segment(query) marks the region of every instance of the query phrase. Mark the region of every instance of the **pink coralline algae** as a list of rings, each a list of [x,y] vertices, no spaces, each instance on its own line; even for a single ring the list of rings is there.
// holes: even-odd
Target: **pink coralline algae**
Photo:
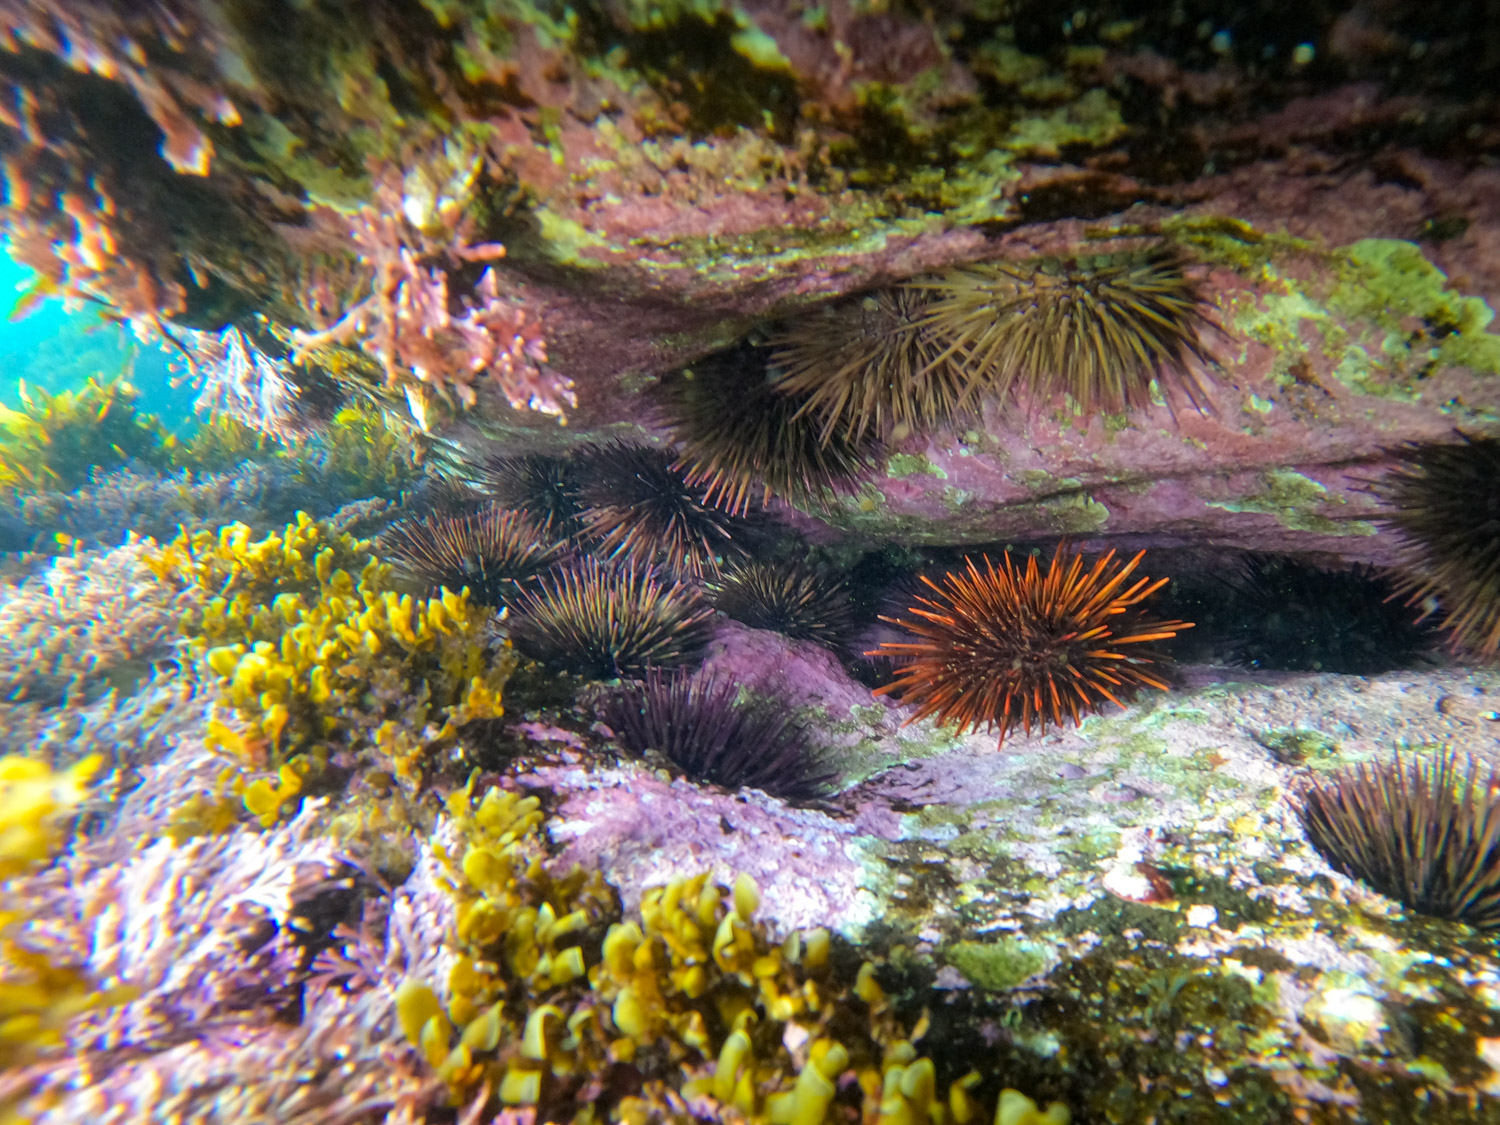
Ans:
[[[297,404],[298,388],[290,375],[287,361],[270,357],[232,324],[218,333],[175,327],[163,330],[173,342],[182,344],[188,366],[201,388],[194,409],[212,416],[226,415],[254,429],[288,441],[308,432],[308,420],[299,413]]]
[[[752,876],[763,892],[768,920],[783,933],[818,925],[856,931],[874,918],[875,900],[862,884],[865,870],[858,857],[861,848],[871,843],[850,824],[821,811],[795,808],[765,797],[749,800],[682,781],[665,781],[643,765],[631,764],[614,769],[582,769],[542,765],[520,778],[521,784],[551,790],[562,799],[549,834],[563,848],[557,860],[563,870],[575,862],[592,868],[606,862],[627,909],[635,909],[645,888],[662,884],[682,870],[712,870],[721,883],[731,881],[735,872]]]
[[[547,352],[540,325],[520,301],[504,293],[492,263],[506,256],[503,244],[477,239],[473,217],[465,213],[482,158],[466,168],[457,159],[419,164],[404,176],[395,167],[376,168],[375,202],[347,216],[324,208],[317,220],[330,232],[343,225],[368,281],[337,286],[325,277],[313,276],[305,305],[322,326],[292,335],[297,357],[307,358],[332,345],[355,343],[380,363],[388,386],[405,390],[416,418],[425,424],[429,392],[445,399],[451,394],[466,408],[476,405],[480,382],[490,380],[513,409],[560,415],[577,403],[570,382],[546,368]],[[477,281],[459,293],[453,281],[460,272],[483,265]],[[365,294],[346,304],[342,293],[350,288]]]

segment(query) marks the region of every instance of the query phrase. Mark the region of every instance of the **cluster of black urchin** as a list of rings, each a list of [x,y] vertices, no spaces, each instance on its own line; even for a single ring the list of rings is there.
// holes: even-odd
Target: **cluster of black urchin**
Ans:
[[[385,533],[384,552],[413,586],[431,591],[467,589],[472,600],[505,611],[508,636],[518,652],[539,667],[585,680],[621,683],[594,698],[621,746],[633,753],[660,752],[690,776],[731,787],[753,786],[792,800],[825,793],[833,778],[812,747],[811,732],[785,701],[764,697],[740,700],[738,688],[694,670],[713,634],[715,608],[759,626],[836,645],[848,627],[847,599],[841,585],[823,570],[803,563],[750,562],[748,543],[758,529],[746,508],[689,481],[669,451],[614,440],[582,448],[566,457],[531,454],[490,459],[466,482],[442,482],[427,497],[432,513],[400,522]]]
[[[536,454],[492,458],[467,486],[448,485],[439,501],[448,511],[399,522],[385,536],[384,551],[413,583],[429,588],[468,589],[473,600],[508,612],[510,637],[521,654],[554,670],[600,680],[639,674],[649,667],[688,664],[699,658],[711,632],[712,609],[695,580],[720,570],[725,558],[742,552],[740,538],[750,526],[709,501],[672,466],[672,455],[650,447],[611,442],[590,446],[567,458]]]

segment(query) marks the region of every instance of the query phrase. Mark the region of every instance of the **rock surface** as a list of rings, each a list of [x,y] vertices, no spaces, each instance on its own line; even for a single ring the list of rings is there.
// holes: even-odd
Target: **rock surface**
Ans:
[[[994,401],[974,428],[899,441],[830,518],[843,529],[905,542],[1136,536],[1388,563],[1363,483],[1401,443],[1499,432],[1500,342],[1489,329],[1500,272],[1500,190],[1485,157],[1500,141],[1492,116],[1463,95],[1493,76],[1492,54],[1414,4],[1311,8],[1280,22],[1202,12],[1065,20],[1045,4],[902,6],[606,2],[564,16],[544,5],[390,4],[373,24],[318,4],[271,30],[248,5],[81,3],[62,13],[40,0],[14,0],[6,9],[18,36],[0,58],[0,81],[35,112],[0,128],[12,183],[4,220],[21,257],[42,271],[44,289],[99,300],[214,367],[239,329],[279,365],[289,346],[306,404],[337,387],[373,392],[476,459],[492,440],[555,447],[608,427],[662,432],[648,391],[662,373],[820,300],[962,263],[1164,242],[1188,257],[1217,323],[1212,416],[1155,408],[1130,417],[1086,417],[1069,402]]]

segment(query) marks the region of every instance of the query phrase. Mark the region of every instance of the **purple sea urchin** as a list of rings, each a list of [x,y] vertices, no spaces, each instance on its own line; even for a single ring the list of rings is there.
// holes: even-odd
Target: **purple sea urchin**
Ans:
[[[774,389],[801,399],[798,415],[813,414],[820,420],[819,439],[826,447],[842,430],[853,443],[873,438],[902,440],[905,436],[947,424],[975,404],[976,379],[943,347],[926,318],[926,294],[917,288],[903,287],[875,291],[822,305],[788,322],[770,341]]]
[[[581,506],[576,468],[572,463],[561,458],[538,454],[491,457],[478,472],[479,481],[493,500],[504,506],[524,511],[550,533],[562,538],[572,537],[580,531],[579,517]]]
[[[524,655],[553,668],[600,680],[644,674],[648,667],[684,664],[697,660],[712,633],[712,609],[695,590],[674,583],[666,586],[652,571],[634,567],[612,567],[588,558],[541,581],[539,590],[523,594],[516,602],[510,633],[515,647]]]
[[[835,648],[853,626],[847,588],[824,571],[807,563],[754,560],[736,565],[708,584],[710,598],[719,610],[751,627],[772,630],[791,637],[813,640]]]
[[[908,723],[929,716],[963,730],[998,726],[1000,743],[1017,724],[1026,731],[1071,719],[1076,723],[1107,700],[1121,706],[1143,686],[1167,691],[1168,683],[1150,669],[1163,659],[1148,649],[1119,649],[1168,639],[1191,624],[1179,621],[1154,622],[1141,617],[1135,608],[1168,581],[1143,578],[1124,586],[1145,552],[1121,565],[1110,550],[1085,573],[1082,558],[1060,543],[1044,575],[1033,554],[1020,568],[1006,551],[1000,569],[985,555],[982,569],[969,558],[963,571],[949,572],[936,582],[924,575],[922,581],[932,592],[909,611],[917,620],[882,618],[917,635],[915,642],[886,642],[866,656],[890,656],[902,661],[894,681],[875,694],[900,693],[903,701],[918,708]]]
[[[732,789],[754,788],[787,800],[807,800],[827,793],[838,774],[819,762],[811,749],[807,730],[784,703],[769,698],[738,703],[738,685],[731,679],[651,669],[642,682],[628,684],[602,702],[598,713],[623,748],[639,756],[651,749],[666,756],[688,776]]]
[[[874,468],[873,454],[880,446],[871,436],[856,437],[843,425],[836,427],[826,442],[821,439],[822,422],[816,415],[803,412],[804,399],[773,390],[763,350],[744,344],[707,358],[663,381],[661,395],[671,428],[683,449],[678,463],[690,483],[704,486],[706,497],[738,515],[747,511],[757,491],[767,500],[773,493],[801,505],[823,505],[825,489],[845,489]]]
[[[1425,612],[1442,612],[1438,627],[1447,632],[1452,646],[1488,659],[1500,652],[1500,439],[1466,439],[1461,443],[1412,446],[1397,453],[1401,463],[1376,486],[1388,509],[1383,521],[1400,533],[1405,572],[1397,587],[1413,607],[1435,597],[1438,606]]]
[[[1199,340],[1203,330],[1213,326],[1198,292],[1173,253],[1154,251],[1063,260],[997,261],[953,270],[930,283],[931,303],[926,324],[973,373],[1000,394],[1022,385],[1040,399],[1066,391],[1089,413],[1120,413],[1150,405],[1152,379],[1160,377],[1163,392],[1179,391],[1201,412],[1208,405],[1199,372],[1214,362]]]
[[[384,552],[405,576],[433,589],[446,588],[456,592],[467,586],[475,603],[498,608],[510,604],[518,593],[559,560],[565,545],[550,538],[535,522],[521,512],[490,506],[472,514],[436,515],[402,521],[391,528],[383,539]]]
[[[1463,921],[1480,929],[1500,929],[1500,802],[1493,795],[1500,791],[1500,772],[1449,750],[1432,759],[1413,761],[1401,759],[1375,765],[1363,763],[1340,770],[1326,780],[1307,785],[1300,794],[1298,811],[1310,842],[1334,868],[1399,901],[1417,913]]]
[[[579,494],[583,507],[579,519],[586,534],[597,540],[593,548],[598,554],[647,566],[663,561],[673,572],[696,576],[717,571],[721,554],[738,551],[736,520],[725,510],[706,499],[704,487],[689,484],[666,451],[612,441],[589,452]]]

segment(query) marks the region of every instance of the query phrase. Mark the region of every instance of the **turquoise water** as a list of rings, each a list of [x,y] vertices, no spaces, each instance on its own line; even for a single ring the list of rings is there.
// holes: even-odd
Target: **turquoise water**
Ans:
[[[191,420],[193,395],[190,388],[173,388],[168,353],[155,345],[141,345],[127,326],[107,321],[91,309],[69,310],[61,300],[49,299],[19,318],[0,321],[0,404],[14,409],[20,405],[20,383],[54,393],[80,386],[89,376],[110,379],[128,370],[131,383],[142,393],[138,408],[158,415],[174,430]],[[36,275],[6,255],[0,258],[0,308],[8,313]]]

